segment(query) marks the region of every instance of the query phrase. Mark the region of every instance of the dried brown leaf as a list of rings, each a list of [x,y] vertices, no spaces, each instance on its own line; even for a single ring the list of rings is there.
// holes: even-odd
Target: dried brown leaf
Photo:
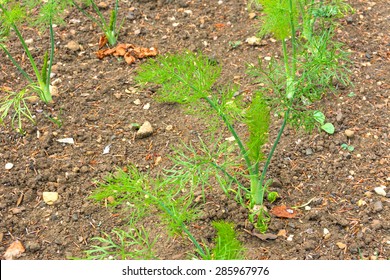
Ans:
[[[134,58],[129,52],[125,54],[124,57],[125,60],[128,65],[129,63],[129,65],[135,62],[136,60],[135,56]]]
[[[252,236],[256,237],[264,241],[269,240],[273,240],[277,239],[278,236],[274,234],[269,233],[263,234],[259,233],[254,230],[250,231],[245,229],[243,230]]]
[[[12,259],[20,257],[20,256],[24,251],[25,253],[25,249],[22,243],[18,240],[17,240],[12,243],[11,244],[3,255],[6,260],[12,260]]]
[[[99,38],[99,43],[98,48],[100,49],[104,47],[108,42],[108,40],[106,36],[104,35]]]
[[[296,214],[297,214],[296,210],[290,208],[285,206],[286,205],[282,205],[280,206],[276,206],[272,208],[270,212],[274,215],[280,218],[295,218]]]

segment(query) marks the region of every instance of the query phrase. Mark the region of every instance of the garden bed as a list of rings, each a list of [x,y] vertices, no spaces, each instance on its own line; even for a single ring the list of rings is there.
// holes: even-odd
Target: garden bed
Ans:
[[[173,164],[169,157],[182,140],[186,144],[199,143],[198,135],[205,135],[208,125],[176,104],[162,104],[154,101],[155,87],[142,88],[133,80],[142,59],[129,66],[122,58],[108,57],[99,60],[96,56],[100,35],[97,26],[76,9],[70,9],[65,17],[66,24],[55,27],[56,45],[53,72],[58,94],[50,105],[38,102],[31,105],[37,124],[24,123],[25,135],[18,134],[9,126],[0,126],[0,253],[4,253],[14,240],[20,240],[26,249],[20,259],[54,259],[85,258],[85,251],[98,243],[91,239],[118,228],[126,228],[129,218],[126,212],[114,211],[105,203],[92,200],[90,196],[108,174],[133,165],[141,172],[155,178]],[[275,205],[303,205],[309,202],[310,209],[302,207],[294,219],[284,219],[272,216],[268,231],[277,237],[268,239],[249,234],[254,228],[248,220],[247,210],[228,197],[212,181],[206,189],[205,200],[197,203],[201,215],[186,226],[199,242],[212,246],[215,233],[211,221],[223,219],[234,223],[238,237],[246,249],[245,259],[390,259],[389,120],[389,74],[390,70],[389,7],[385,0],[368,3],[354,0],[349,3],[356,12],[341,19],[336,35],[350,53],[353,86],[345,87],[325,96],[318,105],[335,128],[333,136],[316,129],[310,134],[288,128],[284,132],[271,164],[268,177],[275,180],[272,187],[280,196]],[[259,45],[250,45],[245,41],[258,31],[262,13],[256,10],[250,17],[245,1],[123,1],[120,5],[120,17],[126,17],[118,42],[149,48],[154,47],[162,54],[184,50],[199,51],[222,65],[221,81],[232,81],[249,95],[259,87],[246,73],[248,63],[256,64],[259,57],[264,62],[270,57],[281,56],[280,44],[268,36]],[[152,257],[159,259],[186,259],[196,251],[186,235],[169,235],[155,209],[151,208],[150,214],[143,218],[142,225],[152,239],[158,238],[152,249]],[[0,60],[0,88],[21,89],[24,81],[3,51]],[[34,56],[39,57],[49,36],[26,26],[22,31]],[[142,124],[149,121],[155,131],[146,138],[137,138],[132,123]],[[24,66],[19,42],[12,37],[8,48]],[[42,200],[42,192],[57,192],[60,199],[50,206]],[[281,120],[274,118],[271,122],[269,139],[275,139]],[[385,186],[386,196],[378,195],[373,189]],[[74,144],[57,142],[65,138],[73,138]],[[245,135],[245,127],[238,124],[238,131]],[[7,163],[13,163],[12,169],[4,169]],[[351,130],[353,135],[346,136],[345,130]],[[226,137],[231,136],[221,128]]]

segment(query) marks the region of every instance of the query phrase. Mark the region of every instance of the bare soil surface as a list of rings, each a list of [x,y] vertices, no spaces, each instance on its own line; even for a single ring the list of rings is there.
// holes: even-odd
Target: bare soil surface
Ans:
[[[134,81],[135,70],[142,61],[129,66],[121,59],[110,57],[99,60],[94,53],[98,50],[99,31],[97,26],[79,12],[71,9],[66,16],[66,25],[56,27],[56,51],[53,72],[59,94],[49,106],[39,102],[31,105],[38,125],[24,124],[27,132],[23,137],[8,126],[0,126],[0,250],[1,256],[14,240],[20,240],[26,249],[19,259],[55,259],[82,258],[91,245],[91,238],[126,224],[126,216],[117,215],[103,205],[88,198],[96,187],[96,181],[119,168],[132,164],[154,177],[163,168],[171,165],[168,159],[173,147],[183,140],[187,142],[196,141],[196,133],[203,133],[205,125],[193,116],[188,116],[177,104],[159,104],[153,100],[153,89],[140,89]],[[336,131],[333,136],[318,131],[308,134],[286,129],[272,161],[268,177],[276,180],[272,187],[282,196],[277,205],[302,205],[310,201],[310,211],[300,207],[297,219],[281,219],[273,216],[268,233],[279,234],[275,240],[262,240],[247,233],[252,227],[247,219],[247,213],[217,187],[210,188],[206,203],[199,206],[203,212],[200,218],[188,226],[196,239],[212,243],[214,231],[211,225],[212,220],[224,219],[235,223],[239,238],[247,249],[246,259],[390,259],[390,191],[389,142],[390,120],[389,110],[390,70],[390,8],[386,0],[371,1],[349,0],[356,12],[341,19],[337,37],[351,53],[353,87],[341,88],[337,94],[329,94],[319,104],[329,121],[335,125]],[[227,0],[219,1],[194,0],[160,1],[120,1],[120,17],[127,17],[118,41],[146,47],[156,47],[161,54],[183,50],[200,51],[223,64],[222,81],[232,81],[249,93],[257,87],[246,74],[246,64],[280,54],[280,45],[269,38],[260,46],[252,46],[245,43],[246,38],[255,35],[261,20],[261,11],[251,20],[244,1]],[[154,249],[158,259],[186,259],[195,249],[185,236],[169,237],[156,223],[152,212],[144,223],[152,234],[161,234]],[[26,83],[2,51],[0,61],[0,86],[18,90]],[[30,48],[35,56],[41,56],[48,43],[48,36],[30,28],[23,28],[24,38],[31,39]],[[149,121],[155,129],[153,135],[142,139],[136,139],[130,124]],[[17,38],[12,38],[8,48],[24,66],[28,67]],[[60,199],[50,207],[42,199],[42,192],[59,192]],[[274,119],[271,126],[270,143],[274,140],[281,120]],[[44,114],[59,118],[62,122],[61,128],[48,119]],[[63,144],[56,140],[69,137],[73,137],[75,144]],[[379,196],[373,188],[385,186],[386,196]],[[343,142],[355,148],[353,152],[341,149]],[[241,45],[234,49],[229,42],[242,41]],[[347,129],[354,131],[350,139],[344,134]],[[69,48],[69,41],[77,42],[75,50]],[[13,163],[13,168],[5,170],[6,163]],[[104,147],[110,145],[109,153],[103,154]],[[163,158],[156,166],[157,157]],[[148,102],[151,108],[143,109]]]

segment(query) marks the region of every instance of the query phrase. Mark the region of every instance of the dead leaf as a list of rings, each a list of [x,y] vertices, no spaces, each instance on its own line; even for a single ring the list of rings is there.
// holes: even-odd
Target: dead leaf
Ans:
[[[144,58],[156,56],[158,54],[158,50],[155,48],[145,48],[136,46],[132,44],[125,44],[121,43],[116,46],[117,47],[105,49],[100,49],[96,52],[96,56],[100,59],[102,59],[107,56],[111,55],[124,57],[125,60],[128,65],[133,64],[136,60],[137,59],[142,59]]]
[[[129,65],[135,62],[136,60],[136,58],[129,53],[126,53],[124,56],[124,58],[127,64],[129,64]]]
[[[24,251],[25,253],[25,249],[22,243],[18,240],[16,240],[10,245],[4,254],[4,258],[7,260],[12,260],[12,259],[20,257],[20,256]]]
[[[274,234],[268,233],[264,234],[258,233],[254,230],[251,231],[244,229],[245,233],[246,232],[252,236],[256,237],[264,241],[269,240],[273,240],[277,239],[278,236]]]
[[[270,213],[280,218],[295,218],[296,214],[297,214],[296,210],[294,210],[290,208],[285,206],[286,205],[282,205],[280,206],[276,206],[271,209]]]
[[[148,57],[156,56],[158,54],[157,49],[153,48],[148,48],[134,47],[132,51],[133,56],[134,56],[139,59],[140,59]]]
[[[124,56],[127,52],[127,45],[125,44],[119,44],[115,49],[114,56]]]
[[[100,37],[99,42],[98,48],[100,49],[104,47],[108,42],[108,40],[106,36],[104,35]]]

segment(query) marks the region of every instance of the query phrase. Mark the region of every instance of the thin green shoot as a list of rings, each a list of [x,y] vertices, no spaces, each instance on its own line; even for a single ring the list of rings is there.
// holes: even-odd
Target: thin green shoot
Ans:
[[[109,21],[107,21],[97,5],[94,0],[84,0],[84,2],[91,6],[96,14],[97,14],[97,18],[93,16],[87,11],[80,6],[76,1],[72,1],[74,6],[79,10],[86,16],[95,23],[96,23],[104,34],[107,39],[109,46],[113,46],[117,44],[119,34],[121,29],[124,22],[124,17],[122,21],[117,28],[117,22],[119,10],[119,2],[120,1],[116,0],[114,8],[111,12]]]

